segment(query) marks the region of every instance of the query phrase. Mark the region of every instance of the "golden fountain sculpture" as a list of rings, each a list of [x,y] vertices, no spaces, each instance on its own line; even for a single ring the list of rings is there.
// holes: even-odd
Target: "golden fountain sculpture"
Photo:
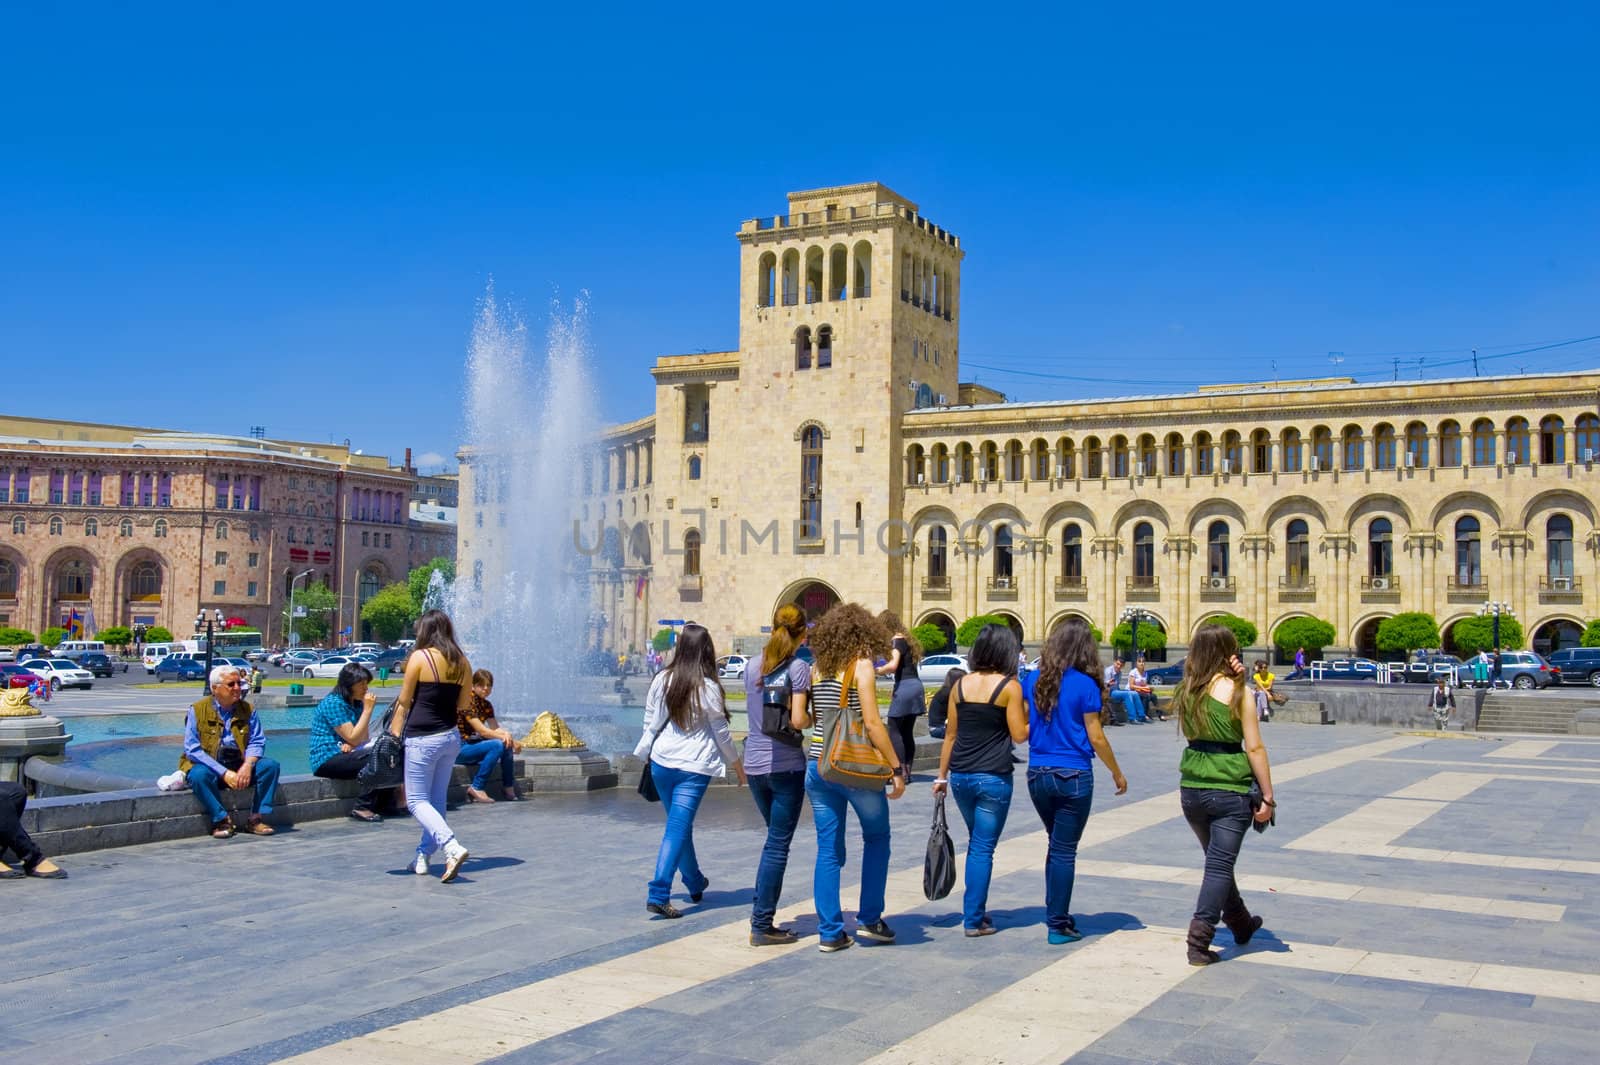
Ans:
[[[28,688],[9,688],[0,694],[0,718],[15,718],[37,716],[42,716],[41,712],[31,704]]]
[[[567,724],[555,713],[547,710],[539,714],[526,736],[521,741],[524,746],[533,749],[569,749],[585,747],[584,743],[575,736]]]

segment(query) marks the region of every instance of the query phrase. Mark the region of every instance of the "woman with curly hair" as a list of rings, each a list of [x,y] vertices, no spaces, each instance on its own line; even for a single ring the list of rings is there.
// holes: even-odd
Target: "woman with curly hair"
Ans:
[[[1110,771],[1119,796],[1127,791],[1127,784],[1104,732],[1100,713],[1104,700],[1097,644],[1087,622],[1073,617],[1055,629],[1044,644],[1038,669],[1024,674],[1022,682],[1028,705],[1029,768],[1027,775],[1029,794],[1048,835],[1045,869],[1048,942],[1059,946],[1082,938],[1070,914],[1077,848],[1090,814],[1093,795],[1093,760],[1097,754]]]
[[[917,668],[921,655],[920,645],[908,638],[903,621],[893,611],[883,610],[877,617],[878,624],[891,635],[891,652],[887,661],[876,669],[877,676],[893,676],[893,686],[887,724],[898,756],[909,772],[914,762],[915,750],[914,730],[917,718],[925,712],[926,695]]]
[[[834,606],[815,625],[809,638],[816,662],[809,719],[813,726],[805,785],[812,807],[818,842],[813,889],[822,953],[847,949],[853,941],[845,935],[840,898],[840,875],[845,859],[845,808],[854,808],[864,840],[856,939],[891,944],[896,935],[883,919],[890,846],[888,799],[898,799],[904,792],[907,776],[877,709],[873,661],[890,650],[888,634],[860,604],[847,603]],[[824,779],[819,764],[828,723],[841,712],[841,704],[862,717],[869,740],[895,770],[887,797],[882,789],[848,787]]]

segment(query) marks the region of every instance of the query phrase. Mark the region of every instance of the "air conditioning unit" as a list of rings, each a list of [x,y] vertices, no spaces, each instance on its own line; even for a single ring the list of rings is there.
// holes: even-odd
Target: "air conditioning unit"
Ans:
[[[1414,453],[1407,451],[1404,456],[1404,466],[1407,468],[1413,468],[1415,465],[1416,456]]]
[[[950,403],[946,394],[941,393],[937,394],[936,401],[937,405],[941,406],[945,406]]]
[[[955,474],[951,479],[951,484],[959,486],[962,482],[960,474]]]
[[[994,578],[994,587],[997,589],[1009,589],[1011,586],[1011,578],[1002,576]]]
[[[1309,464],[1310,472],[1318,472],[1320,468],[1320,458],[1314,455],[1310,457]]]
[[[1550,579],[1550,586],[1552,590],[1566,590],[1570,591],[1573,587],[1573,578],[1564,576],[1562,577],[1554,577]]]
[[[1516,452],[1508,450],[1506,454],[1506,461],[1507,465],[1514,465],[1517,463],[1518,457]]]
[[[1582,452],[1582,461],[1587,464],[1595,461],[1595,449],[1585,448]]]
[[[1220,467],[1222,475],[1229,475],[1232,471],[1232,464],[1230,459],[1225,458],[1220,461]]]
[[[1065,479],[1067,475],[1066,472],[1066,468],[1063,464],[1056,467],[1056,475],[1057,479]]]
[[[926,475],[923,473],[918,473],[916,477],[916,484],[921,485],[926,485]]]
[[[1209,578],[1209,588],[1221,590],[1227,587],[1228,581],[1226,577],[1220,576],[1213,576]]]
[[[1372,590],[1379,591],[1387,590],[1390,586],[1390,579],[1386,577],[1378,576],[1370,578],[1369,585]]]

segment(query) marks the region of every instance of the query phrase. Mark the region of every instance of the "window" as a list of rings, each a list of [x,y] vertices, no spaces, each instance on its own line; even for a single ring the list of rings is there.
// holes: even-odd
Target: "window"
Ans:
[[[1154,583],[1154,538],[1152,525],[1147,522],[1140,522],[1134,527],[1133,538],[1133,565],[1135,582]]]
[[[943,585],[948,579],[948,534],[943,526],[935,526],[929,530],[928,557],[928,576],[932,585]]]
[[[1022,481],[1025,476],[1025,466],[1022,446],[1019,441],[1011,441],[1007,446],[1006,452],[1005,475],[1006,479],[1012,481]]]
[[[384,541],[383,545],[386,549],[392,547],[392,533],[385,533],[383,536]]]
[[[699,456],[690,456],[688,463],[688,479],[693,480],[701,479],[702,461]]]
[[[26,503],[30,501],[31,489],[31,471],[27,468],[19,468],[16,474],[15,487],[13,494],[16,503]]]
[[[15,565],[9,560],[0,558],[0,599],[17,599],[17,573]]]
[[[247,597],[254,598],[258,595],[258,583],[254,581],[249,581],[247,584]]]
[[[18,536],[25,535],[27,524],[25,518],[21,516],[15,516],[12,522],[12,533]]]
[[[994,546],[993,575],[997,585],[1003,582],[1008,586],[1013,576],[1013,537],[1008,525],[1002,524],[996,527],[994,534]]]
[[[332,547],[334,543],[334,537],[332,529],[325,529],[323,535],[323,546],[328,547]],[[307,533],[307,543],[311,543],[311,532],[308,528]],[[500,514],[502,519],[501,523],[503,527],[504,511]]]
[[[1317,426],[1312,433],[1312,448],[1313,470],[1331,470],[1333,466],[1333,441],[1331,430],[1325,426]]]
[[[1032,451],[1033,461],[1033,479],[1043,481],[1051,478],[1049,445],[1042,438],[1034,442]]]
[[[229,524],[225,521],[220,521],[216,523],[215,532],[215,540],[224,541],[228,539],[229,531]]]
[[[1182,476],[1185,471],[1185,456],[1183,439],[1178,433],[1171,433],[1166,439],[1166,471],[1169,476]]]
[[[137,599],[147,599],[160,596],[162,587],[161,570],[155,562],[146,561],[137,564],[133,569],[131,581],[132,596]]]
[[[98,472],[89,475],[87,500],[91,506],[100,506],[102,501],[102,487],[103,475]]]
[[[1550,415],[1540,421],[1540,439],[1539,460],[1540,464],[1554,464],[1566,462],[1564,421],[1558,416]]]
[[[1575,459],[1587,463],[1600,458],[1600,418],[1593,414],[1585,414],[1578,417],[1575,421],[1576,451]],[[22,495],[23,488],[19,481],[18,492],[18,501],[24,501]]]
[[[1097,479],[1103,477],[1103,470],[1104,454],[1101,442],[1098,437],[1092,436],[1085,440],[1084,446],[1086,471],[1086,476],[1091,479]]]
[[[1081,527],[1075,523],[1069,523],[1063,528],[1062,539],[1062,577],[1070,582],[1078,582],[1082,580],[1083,574],[1082,536]]]
[[[998,450],[993,442],[987,441],[980,445],[979,458],[979,470],[981,478],[985,481],[993,481],[999,478],[999,465]]]
[[[1475,517],[1466,516],[1457,520],[1455,528],[1455,578],[1457,586],[1474,587],[1482,585],[1480,523]]]
[[[168,531],[167,521],[164,519],[156,519],[153,526],[153,534],[155,538],[166,538]]]
[[[1303,467],[1303,444],[1300,432],[1294,428],[1285,429],[1282,435],[1282,456],[1281,467],[1284,472],[1300,472]]]
[[[1119,434],[1112,439],[1110,448],[1111,456],[1111,476],[1116,477],[1127,477],[1129,473],[1129,455],[1127,439]]]
[[[361,534],[361,542],[363,547],[370,546],[370,533],[364,529]]]
[[[362,572],[358,584],[358,606],[363,605],[379,591],[382,581],[382,574],[377,568],[368,568]],[[616,532],[613,528],[607,532]]]
[[[1546,526],[1547,576],[1553,579],[1562,579],[1570,583],[1573,573],[1573,522],[1569,516],[1559,514],[1549,517]]]
[[[98,537],[98,523],[97,519],[91,517],[85,519],[83,528],[85,537]]]
[[[125,538],[130,538],[133,534],[133,522],[129,519],[123,519],[119,522],[118,529],[118,536]]]
[[[228,560],[228,553],[225,551],[218,551],[214,553],[214,564],[218,566],[223,566],[227,564]]]
[[[1496,458],[1496,445],[1493,424],[1487,419],[1479,419],[1473,423],[1471,430],[1472,464],[1476,466],[1494,465]]]
[[[9,502],[10,496],[11,476],[11,472],[8,468],[0,467],[0,503],[4,503]]]
[[[75,559],[64,563],[57,574],[57,597],[63,599],[84,599],[88,598],[92,583],[92,573],[88,563]]]
[[[801,448],[800,515],[801,527],[798,534],[800,539],[820,539],[822,535],[822,523],[821,519],[823,438],[821,427],[811,424],[802,431]]]
[[[1064,479],[1076,479],[1078,475],[1077,470],[1077,453],[1075,445],[1071,439],[1063,437],[1057,442],[1057,458],[1058,464],[1057,477]]]
[[[49,478],[48,500],[53,505],[59,505],[63,503],[65,494],[64,485],[64,474],[60,471],[51,471]]]
[[[1226,522],[1214,520],[1209,527],[1207,535],[1208,567],[1208,575],[1214,577],[1228,577],[1230,569],[1230,534]]]
[[[1392,523],[1386,518],[1377,518],[1370,523],[1368,537],[1368,573],[1369,577],[1388,578],[1393,574],[1393,542]]]
[[[213,583],[213,596],[222,596],[226,595],[226,580],[215,580]]]
[[[296,529],[292,526],[287,529],[287,542],[293,544],[298,542],[298,535]],[[481,514],[480,512],[478,525],[481,529]]]
[[[1506,465],[1529,465],[1532,461],[1530,450],[1530,432],[1528,420],[1519,416],[1508,421],[1506,429]]]
[[[1195,434],[1193,446],[1194,450],[1194,468],[1196,475],[1209,476],[1214,472],[1215,466],[1214,454],[1212,448],[1212,439],[1209,433],[1201,432]]]
[[[1285,544],[1285,585],[1291,587],[1304,587],[1309,583],[1310,571],[1310,556],[1308,527],[1307,522],[1301,519],[1294,519],[1289,522],[1286,529]]]
[[[1359,470],[1365,467],[1365,445],[1360,427],[1351,424],[1342,431],[1342,470]]]
[[[812,347],[811,332],[809,327],[803,326],[796,330],[794,342],[795,346],[795,370],[809,370],[812,365]]]
[[[253,523],[248,526],[248,540],[253,543],[259,541],[260,533],[259,526]]]
[[[1421,422],[1413,422],[1408,425],[1405,432],[1405,443],[1406,465],[1417,468],[1426,468],[1429,462],[1429,445],[1426,427]]]
[[[830,249],[828,259],[829,272],[828,283],[828,299],[832,301],[846,300],[849,277],[848,262],[848,249],[842,244],[836,244]]]
[[[1271,472],[1271,435],[1264,429],[1258,429],[1252,434],[1251,441],[1252,463],[1251,468],[1253,472],[1262,473]]]
[[[798,302],[799,280],[799,253],[797,249],[790,249],[784,252],[781,263],[782,301],[784,306],[795,306]]]
[[[974,467],[973,452],[970,444],[963,442],[957,446],[956,455],[956,475],[961,483],[971,483],[974,479]]]
[[[1244,472],[1243,455],[1240,433],[1230,430],[1224,433],[1222,440],[1222,457],[1225,464],[1223,471],[1235,474]]]
[[[53,516],[49,519],[48,528],[48,532],[50,536],[60,536],[63,532],[63,522],[61,518],[57,516]]]
[[[833,332],[831,326],[825,325],[818,328],[817,341],[817,368],[830,368],[832,363],[832,344]]]
[[[1373,463],[1376,470],[1393,470],[1396,466],[1396,451],[1397,445],[1395,431],[1391,425],[1381,424],[1375,428],[1373,436]]]
[[[1444,467],[1462,466],[1462,443],[1459,423],[1453,420],[1448,420],[1440,424],[1439,435],[1439,464]]]
[[[685,533],[684,540],[684,576],[699,576],[701,572],[701,534],[696,530],[690,530]]]
[[[777,260],[775,253],[767,252],[759,258],[757,273],[757,307],[772,307],[776,304]]]
[[[852,258],[854,266],[853,283],[850,294],[855,299],[869,298],[871,294],[872,248],[869,242],[862,240],[854,245]]]
[[[259,553],[255,552],[251,552],[247,554],[247,567],[254,568],[259,565]]]
[[[805,303],[810,304],[821,302],[824,289],[824,255],[821,247],[811,247],[806,251],[805,270]]]

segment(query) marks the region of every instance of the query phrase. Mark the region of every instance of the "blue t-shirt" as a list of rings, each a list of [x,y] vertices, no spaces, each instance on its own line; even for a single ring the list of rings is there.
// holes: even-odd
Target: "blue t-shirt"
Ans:
[[[1068,669],[1062,676],[1056,705],[1048,720],[1041,715],[1035,701],[1035,690],[1040,672],[1035,668],[1024,673],[1021,680],[1029,711],[1029,766],[1034,767],[1091,770],[1094,754],[1083,721],[1085,715],[1099,713],[1102,708],[1100,684],[1097,680],[1074,669]]]
[[[330,692],[316,706],[313,713],[309,745],[309,765],[312,773],[330,758],[340,753],[341,740],[335,730],[336,726],[354,724],[360,714],[360,708],[352,706],[334,692]]]

